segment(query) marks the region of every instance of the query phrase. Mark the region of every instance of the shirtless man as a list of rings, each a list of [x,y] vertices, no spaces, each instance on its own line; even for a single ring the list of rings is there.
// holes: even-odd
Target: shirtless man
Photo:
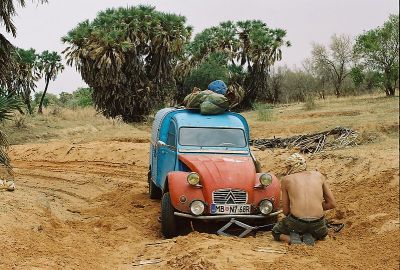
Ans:
[[[317,171],[306,171],[306,161],[301,155],[296,153],[290,156],[286,162],[287,170],[287,175],[282,180],[281,184],[282,194],[283,212],[286,216],[273,228],[272,233],[276,241],[284,241],[288,243],[302,243],[299,234],[303,234],[303,242],[310,245],[314,245],[314,239],[321,240],[327,235],[327,229],[323,211],[335,208],[336,204],[334,197],[323,175]]]

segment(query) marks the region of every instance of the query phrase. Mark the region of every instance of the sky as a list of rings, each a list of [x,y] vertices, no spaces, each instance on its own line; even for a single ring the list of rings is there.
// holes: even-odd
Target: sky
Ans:
[[[25,8],[17,8],[18,15],[13,19],[17,28],[17,35],[15,39],[10,35],[5,35],[13,44],[24,49],[33,48],[40,52],[45,50],[56,51],[60,54],[68,45],[61,43],[61,37],[65,35],[80,22],[87,19],[91,20],[95,18],[97,13],[108,8],[132,6],[143,4],[155,6],[157,10],[186,16],[188,25],[194,26],[194,35],[206,28],[217,25],[221,22],[229,20],[235,21],[251,19],[258,19],[264,21],[269,27],[286,29],[287,33],[287,39],[292,43],[292,47],[283,49],[283,58],[279,65],[286,65],[290,67],[301,66],[302,61],[311,55],[312,42],[328,45],[331,37],[334,33],[345,34],[355,37],[365,31],[381,25],[388,19],[389,15],[399,13],[399,0],[254,0],[203,0],[199,1],[189,0],[130,1],[125,0],[49,0],[48,4],[38,5],[28,0]],[[80,74],[72,67],[67,66],[63,73],[53,82],[49,86],[49,92],[55,94],[62,92],[70,92],[87,85],[82,80]],[[37,91],[41,91],[44,87],[44,81],[39,81]],[[0,25],[0,32],[5,33],[4,28]]]

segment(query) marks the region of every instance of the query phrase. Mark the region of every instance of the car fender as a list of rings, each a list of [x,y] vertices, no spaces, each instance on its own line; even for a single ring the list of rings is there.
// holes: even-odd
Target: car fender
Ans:
[[[200,200],[205,202],[201,186],[194,186],[190,185],[187,181],[187,177],[190,172],[183,172],[175,171],[168,173],[167,179],[168,183],[168,188],[170,195],[172,204],[175,209],[181,212],[190,213],[190,205],[192,201],[196,200]]]
[[[269,173],[272,177],[272,182],[269,186],[265,187],[260,185],[259,178],[262,173],[257,173],[256,176],[254,184],[255,185],[254,194],[254,198],[253,202],[257,207],[261,200],[268,199],[272,201],[274,206],[274,210],[275,210],[279,209],[280,205],[281,186],[279,180],[274,174],[270,173]]]

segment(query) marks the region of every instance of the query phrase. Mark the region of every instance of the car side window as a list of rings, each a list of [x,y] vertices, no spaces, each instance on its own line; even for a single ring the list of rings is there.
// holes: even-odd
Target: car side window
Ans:
[[[167,140],[167,145],[168,145],[176,147],[176,133],[174,121],[173,123],[172,120],[169,126]]]

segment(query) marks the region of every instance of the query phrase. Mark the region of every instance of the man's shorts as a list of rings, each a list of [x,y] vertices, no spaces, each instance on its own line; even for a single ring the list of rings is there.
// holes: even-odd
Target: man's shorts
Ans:
[[[281,234],[289,235],[291,231],[299,234],[310,233],[315,239],[319,240],[324,238],[328,233],[328,229],[326,225],[326,221],[324,217],[319,219],[310,221],[308,220],[303,220],[294,216],[290,214],[284,218],[278,223],[273,227],[272,232],[275,240],[279,240]]]

